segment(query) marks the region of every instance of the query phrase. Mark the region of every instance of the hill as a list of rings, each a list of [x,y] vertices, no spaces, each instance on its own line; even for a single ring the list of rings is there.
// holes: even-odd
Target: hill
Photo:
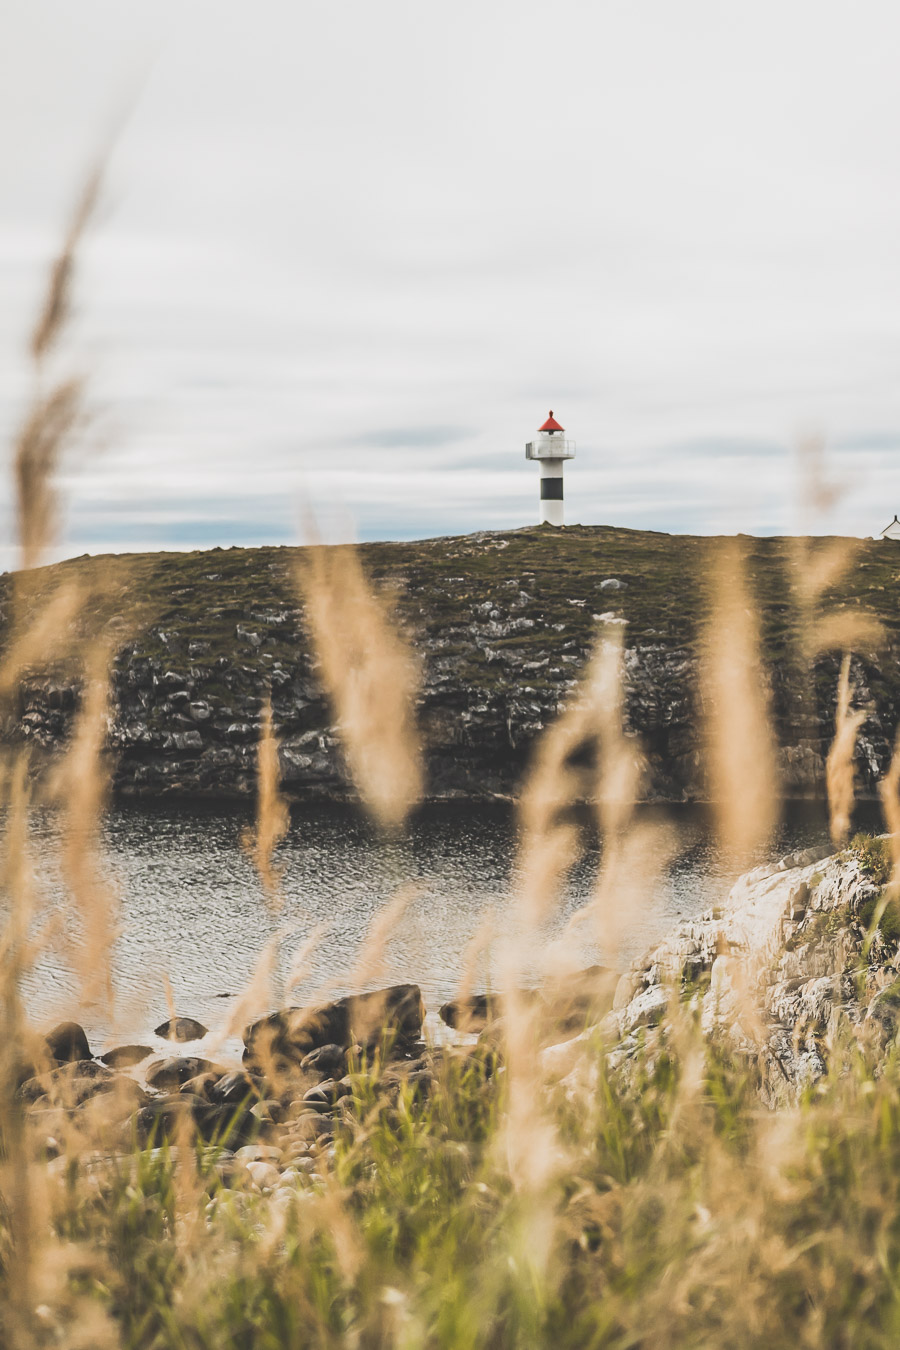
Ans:
[[[540,527],[412,542],[366,544],[359,549],[368,576],[395,599],[398,620],[423,658],[424,679],[419,710],[431,797],[483,797],[514,793],[535,738],[571,694],[602,616],[626,621],[626,718],[649,756],[651,797],[674,800],[703,798],[697,684],[698,636],[719,540],[611,528],[574,526],[561,531]],[[29,575],[24,605],[37,610],[54,588],[73,582],[88,590],[87,614],[121,636],[113,670],[114,717],[109,740],[116,753],[115,788],[125,795],[242,796],[252,792],[261,701],[271,688],[285,788],[293,797],[346,796],[349,790],[329,705],[317,680],[295,578],[300,549],[266,547],[73,559]],[[822,652],[812,663],[802,643],[804,618],[795,585],[798,541],[785,538],[745,538],[748,572],[759,606],[764,654],[787,794],[810,795],[823,790],[825,752],[832,737],[839,652]],[[853,654],[856,701],[871,708],[859,742],[860,787],[869,792],[890,757],[900,704],[900,545],[885,541],[844,541],[854,560],[822,597],[838,612],[872,612],[885,632],[879,646]],[[6,722],[6,738],[52,751],[64,741],[79,697],[77,677],[59,664],[30,669]],[[0,640],[10,631],[14,578],[0,577]],[[825,558],[841,541],[809,540],[806,564]]]

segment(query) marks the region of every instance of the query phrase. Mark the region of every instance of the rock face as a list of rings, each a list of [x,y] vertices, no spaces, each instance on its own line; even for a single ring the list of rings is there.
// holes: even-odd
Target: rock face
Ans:
[[[900,1026],[900,985],[896,967],[900,921],[889,909],[870,933],[883,899],[883,889],[850,851],[820,859],[812,851],[757,869],[739,878],[722,910],[682,924],[622,977],[602,1029],[612,1044],[612,1063],[626,1061],[678,999],[696,999],[704,1031],[722,1036],[760,1066],[762,1099],[771,1107],[793,1100],[827,1072],[829,1044],[841,1028],[881,1048]],[[545,1052],[562,1077],[576,1060],[574,1042]]]
[[[572,695],[600,623],[624,624],[626,722],[647,756],[649,798],[684,801],[704,797],[697,696],[697,640],[709,541],[600,527],[571,527],[559,532],[539,528],[361,548],[364,565],[377,586],[395,595],[398,622],[423,660],[418,715],[426,752],[427,792],[434,798],[509,796],[516,790],[535,739]],[[124,632],[137,602],[155,616],[119,649],[113,673],[113,716],[109,734],[116,790],[123,795],[245,796],[252,793],[262,702],[271,695],[284,791],[296,798],[345,798],[352,795],[335,721],[319,677],[294,579],[298,550],[270,548],[136,556],[122,561],[122,586],[105,586],[110,624]],[[761,607],[766,662],[785,790],[794,796],[822,793],[825,757],[833,728],[838,659],[825,655],[812,668],[799,654],[797,617],[790,611],[789,547],[783,539],[752,540],[751,570]],[[887,635],[877,651],[857,651],[852,667],[859,703],[872,707],[859,741],[857,772],[864,793],[886,767],[900,710],[900,647],[891,603],[900,573],[900,543],[860,543],[857,567],[832,605],[859,615],[862,605],[883,616]],[[57,669],[32,671],[20,687],[19,704],[2,733],[51,755],[65,743],[81,698],[77,683]],[[90,586],[93,559],[47,569],[52,584],[73,573]],[[9,581],[0,577],[0,644]]]

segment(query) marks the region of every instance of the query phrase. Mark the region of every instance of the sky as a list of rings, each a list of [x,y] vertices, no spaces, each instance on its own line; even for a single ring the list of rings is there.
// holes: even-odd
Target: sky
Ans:
[[[524,445],[552,408],[578,449],[566,472],[566,520],[680,532],[879,532],[900,508],[900,88],[896,75],[900,11],[894,0],[756,0],[750,5],[711,0],[457,0],[451,7],[408,0],[152,0],[10,0],[0,23],[0,566],[17,558],[8,458],[34,384],[26,346],[48,268],[87,169],[115,130],[100,209],[79,256],[74,322],[59,367],[86,375],[93,417],[60,475],[67,516],[55,554],[298,542],[310,510],[333,537],[404,538],[523,526],[538,520],[537,466],[524,461]],[[822,437],[835,504],[813,519],[803,510],[794,448],[809,434]]]

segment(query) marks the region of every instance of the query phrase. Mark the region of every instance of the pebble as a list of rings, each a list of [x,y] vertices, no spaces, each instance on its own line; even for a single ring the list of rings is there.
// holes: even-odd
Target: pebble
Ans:
[[[258,1144],[244,1146],[236,1150],[234,1157],[246,1164],[253,1162],[277,1163],[282,1159],[282,1150],[276,1147]]]

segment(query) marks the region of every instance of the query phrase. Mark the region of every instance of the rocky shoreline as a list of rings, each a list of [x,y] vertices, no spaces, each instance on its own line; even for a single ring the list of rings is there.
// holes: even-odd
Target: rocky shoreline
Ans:
[[[757,1067],[760,1096],[771,1109],[795,1101],[827,1074],[830,1048],[841,1034],[882,1051],[900,1026],[900,922],[884,907],[884,843],[875,839],[866,853],[805,851],[741,876],[723,908],[681,925],[624,974],[596,967],[518,995],[534,1010],[543,1076],[574,1093],[596,1088],[597,1045],[602,1043],[610,1068],[627,1073],[630,1062],[660,1053],[678,1008]],[[458,1044],[439,1047],[423,1040],[424,1007],[418,985],[408,984],[343,998],[321,1007],[280,1009],[246,1028],[241,1067],[215,1061],[203,1049],[206,1027],[181,1017],[155,1029],[172,1052],[160,1059],[148,1045],[120,1046],[95,1057],[79,1024],[63,1023],[48,1034],[30,1061],[19,1064],[17,1093],[44,1157],[63,1156],[62,1140],[76,1128],[113,1154],[135,1145],[181,1144],[196,1136],[214,1146],[218,1173],[257,1189],[276,1189],[327,1164],[336,1121],[364,1088],[390,1100],[429,1094],[447,1055],[474,1056],[488,1075],[502,1065],[504,1004],[483,994],[453,1001],[440,1008],[441,1019],[457,1033]]]

